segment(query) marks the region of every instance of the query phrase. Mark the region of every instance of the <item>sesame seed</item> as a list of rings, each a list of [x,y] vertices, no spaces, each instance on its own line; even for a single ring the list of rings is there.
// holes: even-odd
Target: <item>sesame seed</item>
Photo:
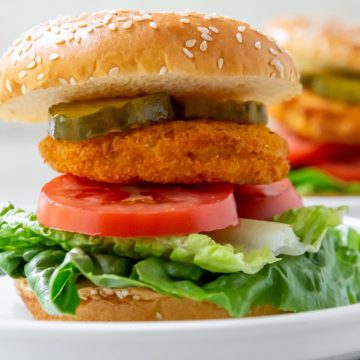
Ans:
[[[158,26],[159,25],[155,22],[153,21],[149,23],[149,26],[153,28],[154,29],[156,29]]]
[[[5,85],[8,91],[11,93],[13,90],[9,80],[7,78]]]
[[[167,73],[168,71],[167,67],[165,66],[161,67],[161,68],[159,72],[160,75],[163,75]]]
[[[93,27],[89,27],[88,29],[87,27],[87,32],[90,33],[91,33],[95,30],[94,29]],[[110,26],[109,25],[109,27],[110,27]]]
[[[108,26],[110,30],[114,31],[118,28],[117,27],[114,23],[110,23]]]
[[[76,29],[75,28],[71,28],[69,31],[72,33],[76,33]]]
[[[65,39],[61,38],[62,39],[58,39],[56,42],[57,45],[60,45],[65,43]]]
[[[22,94],[25,95],[28,91],[28,90],[25,84],[22,84],[21,89]]]
[[[163,319],[163,315],[161,313],[157,312],[155,314],[157,320],[162,320]]]
[[[182,18],[181,17],[180,22],[185,24],[190,23],[190,20],[186,18]]]
[[[186,47],[191,48],[197,43],[197,40],[195,39],[189,39],[191,40],[187,40],[185,43]]]
[[[73,34],[72,33],[68,39],[68,42],[72,42],[75,38]]]
[[[276,74],[274,71],[272,74],[271,72],[270,78],[272,79],[276,79]]]
[[[38,82],[39,81],[40,81],[44,79],[45,75],[46,74],[41,73],[39,74],[38,74],[36,78]]]
[[[236,38],[239,43],[242,43],[243,42],[243,38],[241,33],[238,32],[236,35]]]
[[[64,85],[68,85],[68,81],[66,79],[62,78],[58,78],[58,80],[60,84],[66,86]]]
[[[59,59],[60,57],[58,54],[54,53],[52,53],[51,55],[50,53],[49,60],[53,61]]]
[[[25,70],[21,71],[20,71],[18,75],[20,79],[22,79],[26,77],[27,73],[27,71]]]
[[[209,28],[212,32],[219,33],[219,29],[218,28],[213,26],[209,26]]]
[[[272,65],[273,65],[279,74],[281,79],[284,79],[285,76],[284,71],[284,67],[282,63],[277,59],[273,59],[270,63]]]
[[[213,19],[212,18],[211,15],[207,14],[205,14],[204,17],[204,19],[209,20]]]
[[[106,15],[103,20],[103,23],[106,25],[108,25],[110,22],[112,18],[112,15]]]
[[[183,12],[178,13],[181,15],[179,16],[188,17],[189,15],[189,13],[185,11]]]
[[[96,28],[100,28],[104,26],[105,25],[101,23],[98,23],[94,24],[95,29]]]
[[[186,48],[184,48],[182,49],[184,54],[190,59],[192,59],[194,55],[193,54],[193,53]]]
[[[43,61],[42,60],[41,56],[37,55],[35,58],[35,62],[38,64],[39,64]]]
[[[77,24],[78,28],[82,28],[87,27],[87,24],[85,22],[81,22]]]
[[[60,33],[60,29],[56,27],[52,29],[55,34],[59,35]]]
[[[19,45],[22,41],[22,39],[21,38],[17,38],[13,43],[14,47],[15,46]]]
[[[238,31],[240,32],[244,32],[246,28],[244,25],[240,25],[239,27],[238,25]]]
[[[32,47],[32,43],[28,43],[23,49],[24,52],[26,52]]]
[[[260,41],[256,41],[254,45],[256,47],[254,48],[261,49],[261,45],[262,46]]]
[[[107,296],[110,296],[114,294],[114,291],[112,289],[108,288],[103,288],[102,291],[103,294]]]
[[[199,29],[197,30],[204,34],[209,34],[210,33],[209,29],[208,29],[205,27],[200,27],[196,28]]]
[[[32,36],[33,41],[37,41],[38,40],[43,36],[43,33],[39,33],[41,32],[37,33],[37,34]]]
[[[133,24],[132,20],[130,20],[128,21],[123,23],[122,27],[125,29],[129,29],[132,25]]]
[[[123,297],[127,297],[129,295],[129,291],[127,289],[123,289],[122,291]]]
[[[208,41],[212,41],[214,39],[209,35],[204,33],[203,32],[201,36],[202,38],[203,39]]]
[[[224,62],[223,58],[218,58],[217,63],[218,68],[221,69],[223,68]]]
[[[144,20],[148,20],[152,19],[152,15],[150,14],[146,13],[142,15],[142,16]]]
[[[71,85],[76,85],[77,82],[75,78],[74,77],[70,77],[69,81]]]
[[[116,17],[115,20],[118,21],[123,21],[127,19],[126,17],[122,16],[120,17]]]
[[[98,293],[97,289],[91,289],[90,291],[90,295],[92,295],[93,296],[98,294]]]
[[[96,79],[92,76],[90,76],[89,79],[90,81],[94,81]]]
[[[29,55],[30,60],[34,61],[36,56],[34,52],[33,54]]]
[[[115,291],[116,296],[120,299],[123,299],[124,297],[122,291],[123,290],[117,290],[119,291]]]
[[[111,68],[108,73],[109,76],[117,76],[120,70],[119,67],[113,67],[115,68]]]
[[[76,40],[77,43],[80,44],[82,40],[82,38],[81,37],[77,37]]]
[[[207,43],[204,39],[200,45],[200,50],[202,51],[206,51],[207,49]]]
[[[138,301],[142,298],[138,295],[133,295],[133,299],[134,301]]]
[[[133,18],[134,21],[140,21],[149,20],[143,17],[144,16],[135,15]]]
[[[278,53],[275,49],[271,48],[269,48],[269,52],[273,55],[275,56],[279,54]]]
[[[28,69],[32,69],[36,67],[36,65],[37,65],[35,61],[33,61],[29,63],[26,68]]]

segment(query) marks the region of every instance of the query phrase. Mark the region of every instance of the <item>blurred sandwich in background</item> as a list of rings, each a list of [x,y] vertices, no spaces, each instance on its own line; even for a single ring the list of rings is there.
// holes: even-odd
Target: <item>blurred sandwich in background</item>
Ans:
[[[360,194],[360,26],[333,19],[319,20],[300,17],[276,19],[265,27],[266,31],[291,53],[300,70],[304,91],[300,96],[270,108],[270,113],[275,121],[275,130],[288,140],[290,151],[289,157],[293,170],[289,176],[302,195],[321,194]]]

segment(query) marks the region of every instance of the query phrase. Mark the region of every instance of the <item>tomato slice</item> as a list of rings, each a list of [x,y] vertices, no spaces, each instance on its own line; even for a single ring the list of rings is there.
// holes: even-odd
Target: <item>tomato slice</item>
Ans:
[[[45,226],[62,230],[90,235],[115,236],[113,237],[158,236],[194,233],[225,228],[232,225],[237,224],[238,220],[232,185],[228,184],[207,184],[196,186],[159,186],[155,185],[133,186],[126,186],[115,184],[100,183],[71,175],[64,175],[56,178],[43,186],[39,199],[37,213],[39,222]]]
[[[292,167],[309,166],[318,165],[323,163],[332,162],[340,163],[344,161],[344,159],[349,162],[356,160],[360,160],[360,146],[342,144],[326,143],[317,143],[299,136],[277,124],[274,131],[287,140],[289,147],[289,153],[288,157]]]
[[[348,162],[327,162],[315,165],[320,169],[326,173],[339,179],[347,181],[360,181],[360,158],[356,161]]]
[[[240,185],[234,186],[234,193],[237,206],[237,210],[239,218],[244,218],[260,220],[271,220],[274,216],[293,208],[298,208],[303,206],[302,200],[288,179],[284,179],[268,185]]]

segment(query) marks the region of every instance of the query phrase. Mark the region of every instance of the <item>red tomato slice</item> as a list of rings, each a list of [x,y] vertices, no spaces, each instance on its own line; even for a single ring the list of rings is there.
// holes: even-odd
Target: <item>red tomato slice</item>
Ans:
[[[225,228],[232,225],[237,224],[238,220],[233,193],[233,187],[229,184],[208,184],[196,186],[167,186],[161,185],[127,186],[101,183],[69,175],[63,175],[52,180],[42,188],[39,200],[37,212],[38,220],[42,225],[53,228],[90,235],[112,236],[116,237],[159,236],[194,233]]]
[[[322,170],[330,175],[342,180],[349,181],[360,181],[360,159],[356,161],[340,163],[341,162],[329,162],[318,164],[317,163],[316,167]]]
[[[234,186],[234,193],[237,206],[238,215],[240,218],[244,218],[260,220],[271,220],[274,216],[293,208],[298,208],[303,206],[302,200],[288,179],[283,179],[283,180],[267,185],[240,185]]]
[[[287,140],[289,147],[289,153],[288,157],[290,162],[293,167],[308,166],[317,165],[326,162],[341,162],[345,159],[360,159],[360,147],[358,146],[341,144],[323,143],[317,143],[299,136],[279,125],[276,125],[274,131]]]

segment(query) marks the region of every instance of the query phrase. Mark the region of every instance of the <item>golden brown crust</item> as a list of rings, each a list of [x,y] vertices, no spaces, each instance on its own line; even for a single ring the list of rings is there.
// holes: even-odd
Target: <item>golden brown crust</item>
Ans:
[[[214,304],[206,302],[200,302],[184,298],[177,298],[157,293],[151,290],[144,288],[109,289],[90,287],[79,290],[81,298],[81,303],[76,313],[76,317],[66,316],[55,316],[47,314],[41,307],[34,294],[27,284],[26,279],[16,279],[15,284],[18,293],[36,320],[73,321],[160,321],[183,320],[220,319],[229,317],[228,313],[223,309],[218,307]],[[271,306],[265,306],[261,307],[254,307],[247,316],[258,316],[280,314],[280,311]]]
[[[210,17],[200,13],[181,14],[177,13],[154,13],[142,15],[137,11],[118,11],[89,14],[74,18],[68,17],[42,24],[24,33],[8,50],[0,60],[0,117],[7,120],[40,121],[47,120],[47,110],[52,104],[92,98],[130,96],[147,93],[164,92],[174,95],[185,95],[204,94],[215,97],[273,102],[292,97],[300,92],[299,75],[290,57],[270,39],[245,23],[223,17]]]
[[[265,27],[266,32],[271,35],[283,46],[290,52],[299,68],[302,73],[312,73],[321,72],[325,70],[343,70],[347,71],[360,72],[360,28],[359,24],[351,24],[343,22],[339,20],[329,19],[321,21],[315,18],[313,19],[302,17],[289,17],[276,19]]]
[[[284,125],[293,132],[305,138],[319,142],[330,142],[344,144],[360,145],[360,105],[356,104],[348,104],[331,99],[327,99],[320,96],[309,91],[304,91],[303,94],[290,101],[269,108],[269,112],[272,117]]]
[[[266,127],[261,125],[242,125],[230,122],[196,120],[192,121],[175,121],[108,135],[90,140],[78,142],[56,141],[49,137],[45,138],[39,145],[40,152],[47,163],[60,173],[69,173],[94,180],[115,183],[136,183],[141,182],[176,183],[227,182],[235,184],[261,184],[270,183],[284,178],[288,172],[287,145],[285,141]]]

